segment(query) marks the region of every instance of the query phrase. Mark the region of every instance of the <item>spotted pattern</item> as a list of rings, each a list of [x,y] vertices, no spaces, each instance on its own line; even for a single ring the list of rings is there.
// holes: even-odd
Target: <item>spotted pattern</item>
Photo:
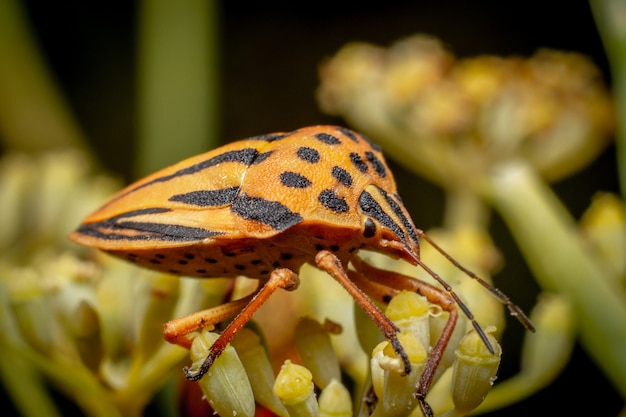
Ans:
[[[348,187],[352,186],[353,180],[351,175],[344,169],[340,167],[336,166],[334,166],[330,174],[342,184]]]
[[[320,133],[315,135],[315,138],[322,142],[326,144],[333,145],[338,145],[342,143],[340,139],[333,135],[326,133]]]
[[[366,173],[368,170],[368,166],[364,161],[360,154],[359,154],[355,152],[350,152],[349,157],[351,161],[355,168],[356,168],[362,173]]]
[[[318,163],[320,160],[320,153],[315,149],[308,147],[300,147],[296,153],[298,157],[299,158],[304,161],[308,162],[312,164]]]
[[[280,179],[281,183],[285,186],[295,188],[306,188],[311,186],[311,181],[304,176],[294,172],[286,171],[280,174]]]
[[[332,211],[339,213],[343,213],[349,211],[350,208],[344,198],[337,195],[335,191],[331,190],[324,190],[318,195],[318,200],[323,206]]]
[[[368,161],[371,164],[378,175],[384,178],[386,175],[386,170],[385,166],[376,156],[373,152],[368,152],[365,153],[365,154]]]
[[[251,197],[243,193],[240,197],[235,200],[231,206],[231,211],[236,214],[244,218],[268,225],[277,230],[284,230],[304,220],[301,215],[292,211],[285,205],[277,201],[271,201],[258,197]]]

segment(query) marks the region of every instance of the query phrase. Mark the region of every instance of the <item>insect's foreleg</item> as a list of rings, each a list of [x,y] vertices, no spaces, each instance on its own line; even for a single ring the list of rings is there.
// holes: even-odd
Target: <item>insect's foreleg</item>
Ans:
[[[209,369],[213,363],[220,355],[239,330],[244,327],[261,305],[270,297],[273,292],[279,288],[290,290],[297,288],[299,281],[297,274],[289,269],[283,268],[279,268],[272,272],[267,282],[265,282],[259,290],[250,296],[226,304],[226,310],[230,312],[235,311],[236,316],[221,334],[211,347],[209,353],[204,361],[197,370],[191,370],[185,367],[186,378],[192,381],[199,380]],[[210,323],[206,321],[202,324],[213,324],[222,320],[215,320],[214,317],[209,317]],[[192,314],[191,316],[201,315],[206,312],[211,313],[213,309],[209,309],[202,312]],[[240,307],[237,315],[236,311],[236,307]],[[219,306],[214,309],[218,309],[224,306]],[[199,323],[196,319],[194,323]],[[193,330],[197,330],[200,326]]]
[[[372,282],[369,286],[374,285],[375,287],[387,288],[391,291],[407,290],[415,292],[425,297],[431,303],[439,306],[450,315],[437,341],[429,353],[428,359],[423,369],[419,384],[416,389],[415,394],[425,415],[433,415],[426,412],[431,409],[426,402],[425,398],[433,381],[434,375],[452,335],[458,319],[458,313],[455,307],[455,302],[449,295],[437,288],[427,283],[402,274],[376,268],[354,256],[351,262],[358,272],[352,272],[351,277],[359,275],[364,279]],[[368,284],[359,283],[367,288]]]
[[[326,250],[322,250],[315,256],[316,265],[334,278],[346,290],[377,325],[387,340],[391,343],[394,350],[401,359],[404,365],[404,372],[407,374],[411,372],[411,366],[407,354],[397,338],[399,330],[395,324],[377,307],[358,285],[349,278],[339,258],[334,254]]]

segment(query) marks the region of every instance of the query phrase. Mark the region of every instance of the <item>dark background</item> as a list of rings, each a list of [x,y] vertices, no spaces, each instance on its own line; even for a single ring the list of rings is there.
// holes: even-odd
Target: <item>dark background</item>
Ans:
[[[510,55],[531,55],[539,48],[546,47],[580,52],[593,58],[610,84],[606,58],[587,2],[509,1],[400,1],[368,2],[323,0],[314,2],[272,2],[220,1],[220,136],[224,142],[275,131],[286,131],[307,125],[343,122],[320,113],[313,95],[318,84],[317,68],[324,58],[332,55],[348,41],[365,41],[385,46],[418,32],[437,36],[459,57],[487,54]],[[80,123],[108,170],[129,177],[134,147],[137,3],[128,0],[88,1],[72,0],[49,2],[31,0],[24,2],[43,53]],[[623,405],[621,398],[582,350],[577,346],[571,362],[554,384],[533,397],[493,415],[546,415],[557,412],[561,415],[616,415]],[[555,190],[577,218],[587,206],[597,190],[617,191],[617,180],[614,149],[610,148],[589,168],[555,185]],[[538,290],[503,223],[494,215],[492,226],[493,238],[506,256],[506,265],[496,279],[497,285],[528,311],[533,304]],[[408,200],[407,205],[418,227],[427,229],[440,223],[444,195],[438,188],[410,174],[391,161],[402,194],[403,189],[419,195],[419,201]],[[523,329],[511,320],[504,337],[505,353],[500,373],[501,379],[516,372]],[[159,415],[155,409],[148,409],[147,415]]]

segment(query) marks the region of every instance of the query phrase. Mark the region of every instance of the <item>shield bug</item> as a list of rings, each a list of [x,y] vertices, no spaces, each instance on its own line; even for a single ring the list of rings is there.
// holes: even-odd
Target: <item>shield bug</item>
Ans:
[[[204,363],[196,370],[186,370],[188,380],[196,380],[202,377],[229,342],[276,289],[294,290],[298,285],[298,271],[303,264],[309,263],[328,273],[343,286],[379,327],[403,362],[405,374],[411,372],[411,365],[397,337],[398,329],[371,300],[386,302],[401,289],[418,292],[450,314],[442,334],[431,350],[416,393],[424,410],[429,411],[424,399],[458,317],[457,306],[468,317],[490,351],[493,347],[467,307],[444,280],[420,260],[419,239],[425,239],[455,265],[485,286],[530,330],[533,326],[523,312],[498,290],[463,267],[415,227],[397,192],[396,184],[379,147],[364,136],[344,128],[332,126],[314,126],[290,132],[258,136],[232,143],[165,168],[125,188],[85,219],[70,236],[76,243],[100,249],[145,267],[178,275],[204,278],[245,276],[259,280],[258,289],[249,296],[169,322],[164,327],[165,340],[187,347],[192,343],[188,335],[201,328],[234,317],[213,345]],[[368,249],[421,266],[441,285],[441,289],[411,277],[373,267],[357,256],[360,249]]]

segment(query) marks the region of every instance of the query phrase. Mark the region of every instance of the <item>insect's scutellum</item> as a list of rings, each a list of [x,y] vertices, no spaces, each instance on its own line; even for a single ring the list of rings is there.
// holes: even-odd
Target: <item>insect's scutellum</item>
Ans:
[[[164,334],[168,341],[187,347],[192,343],[188,335],[198,330],[198,322],[208,326],[235,316],[213,346],[203,365],[197,370],[186,370],[188,379],[196,380],[202,377],[241,327],[250,319],[258,307],[278,288],[290,290],[297,288],[299,268],[306,262],[325,271],[340,283],[377,324],[404,363],[405,373],[411,372],[411,365],[397,337],[398,329],[375,305],[356,283],[370,280],[397,290],[407,289],[418,292],[450,313],[446,327],[432,349],[415,394],[427,414],[430,409],[424,399],[457,319],[457,306],[469,318],[490,351],[492,347],[471,312],[448,284],[419,259],[419,237],[423,238],[457,267],[486,287],[530,330],[533,326],[523,312],[498,290],[461,265],[415,227],[397,192],[396,184],[379,147],[364,136],[344,128],[332,126],[314,126],[287,133],[278,133],[249,138],[191,158],[157,172],[129,186],[84,220],[70,236],[75,242],[100,249],[145,267],[175,274],[202,278],[246,276],[260,280],[258,290],[246,298],[233,301],[217,309],[209,309],[166,323]],[[437,288],[411,277],[375,268],[357,257],[359,249],[373,250],[423,267],[444,289]]]

